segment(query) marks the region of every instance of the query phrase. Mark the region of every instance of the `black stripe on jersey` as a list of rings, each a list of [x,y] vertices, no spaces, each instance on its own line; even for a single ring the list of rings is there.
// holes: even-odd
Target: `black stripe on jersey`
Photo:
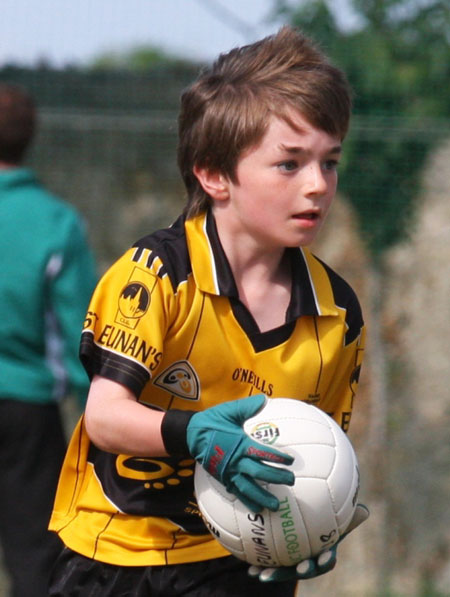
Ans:
[[[352,343],[360,334],[364,323],[360,304],[355,292],[349,284],[340,276],[326,264],[319,259],[320,262],[324,267],[329,277],[333,292],[335,303],[337,307],[345,309],[346,313],[345,320],[348,327],[345,337],[345,345]]]
[[[308,268],[303,253],[297,248],[291,248],[287,250],[290,256],[292,272],[292,281],[291,300],[286,315],[286,320],[290,321],[298,319],[301,315],[319,315],[317,308],[316,301],[313,289],[311,285]]]
[[[98,533],[95,540],[95,545],[94,550],[92,554],[91,559],[95,559],[98,547],[98,544],[101,539],[102,535],[104,534],[111,523],[118,513],[118,512],[109,515],[109,517],[106,522],[106,523],[103,528]]]
[[[81,483],[83,482],[84,475],[81,469],[82,453],[82,443],[83,435],[82,431],[83,425],[80,424],[74,431],[71,441],[77,446],[76,455],[76,473],[71,492],[70,504],[67,511],[70,512],[77,497]],[[68,526],[69,526],[73,519],[71,519],[58,529],[59,533]],[[83,413],[80,418],[84,420],[85,415]],[[68,491],[67,485],[66,485],[64,490]]]
[[[150,373],[143,367],[131,360],[109,350],[106,350],[95,344],[92,334],[89,332],[84,332],[81,339],[79,356],[81,361],[87,372],[90,379],[96,374],[127,386],[138,398],[143,388],[150,378]]]
[[[315,394],[318,395],[319,393],[320,382],[322,377],[323,367],[323,355],[322,351],[321,340],[318,328],[317,317],[314,317],[314,325],[317,347],[319,353],[320,359],[320,365],[318,373],[315,391]]]
[[[145,249],[151,250],[151,255],[148,265],[149,268],[155,257],[159,257],[163,265],[157,274],[161,277],[168,274],[172,287],[175,293],[180,283],[186,280],[188,276],[192,271],[187,245],[184,226],[185,218],[182,214],[170,228],[162,229],[148,235],[142,238],[132,246],[137,249],[133,257],[133,261],[138,261]]]
[[[238,298],[239,294],[230,265],[219,238],[214,217],[212,216],[211,211],[207,213],[206,229],[208,237],[214,256],[214,260],[219,288],[220,294],[225,296]]]
[[[261,332],[255,320],[244,304],[238,299],[231,297],[230,300],[234,316],[246,334],[252,344],[253,348],[256,353],[264,351],[279,345],[289,339],[296,325],[296,321],[289,322],[271,330],[265,332]]]
[[[133,256],[132,260],[136,262],[139,262],[141,258],[144,251],[145,247],[141,246],[137,248]]]

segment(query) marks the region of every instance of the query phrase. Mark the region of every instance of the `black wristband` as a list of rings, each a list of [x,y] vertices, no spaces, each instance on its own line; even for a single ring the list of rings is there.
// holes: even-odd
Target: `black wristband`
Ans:
[[[176,409],[168,410],[162,419],[161,428],[161,434],[165,448],[168,454],[172,456],[191,456],[186,441],[186,433],[187,427],[191,418],[195,413],[195,411],[188,411]]]

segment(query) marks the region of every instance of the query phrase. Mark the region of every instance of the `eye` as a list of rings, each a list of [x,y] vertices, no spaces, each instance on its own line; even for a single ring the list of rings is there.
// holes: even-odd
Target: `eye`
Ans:
[[[328,159],[330,160],[326,160],[323,165],[324,170],[329,171],[333,171],[337,169],[339,164],[339,161],[335,159]]]
[[[291,172],[295,171],[298,167],[298,162],[295,160],[286,160],[278,164],[278,168],[283,171],[286,172]]]

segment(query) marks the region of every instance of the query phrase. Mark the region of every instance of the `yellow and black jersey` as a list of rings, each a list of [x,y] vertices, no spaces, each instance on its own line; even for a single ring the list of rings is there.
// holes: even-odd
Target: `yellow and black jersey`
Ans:
[[[349,424],[363,351],[363,323],[358,299],[347,283],[306,249],[289,249],[293,277],[291,299],[283,326],[261,333],[251,314],[240,301],[232,272],[219,240],[213,216],[208,213],[186,220],[181,216],[172,227],[152,234],[139,241],[103,276],[91,300],[81,342],[81,358],[90,376],[97,374],[125,385],[134,392],[138,400],[150,408],[202,410],[222,402],[263,392],[270,397],[289,397],[313,403],[328,413],[346,430]],[[190,459],[146,458],[105,453],[90,443],[81,420],[73,435],[63,469],[51,524],[68,547],[88,557],[119,565],[159,565],[201,560],[228,555],[206,530],[199,515],[193,491],[194,460]]]

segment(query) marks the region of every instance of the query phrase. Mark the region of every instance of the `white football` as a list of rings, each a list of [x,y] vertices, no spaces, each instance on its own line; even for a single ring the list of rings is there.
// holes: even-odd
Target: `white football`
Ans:
[[[219,482],[210,475],[198,463],[195,473],[195,490],[200,511],[209,530],[230,553],[250,564],[269,567],[290,566],[310,557],[314,557],[334,545],[345,532],[355,511],[359,486],[359,476],[357,458],[349,439],[336,422],[317,407],[293,399],[277,398],[268,400],[259,413],[245,422],[244,429],[248,435],[257,441],[274,447],[293,456],[295,460],[289,468],[295,473],[295,486],[260,483],[279,498],[280,508],[276,513],[265,509],[257,515],[247,508]]]

